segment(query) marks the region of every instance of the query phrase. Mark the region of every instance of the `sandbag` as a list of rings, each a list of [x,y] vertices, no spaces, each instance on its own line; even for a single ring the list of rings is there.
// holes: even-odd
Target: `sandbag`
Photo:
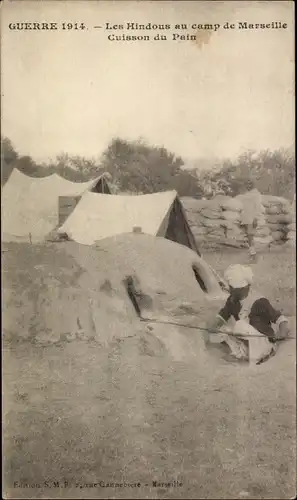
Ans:
[[[228,195],[222,194],[216,194],[212,200],[213,201],[217,204],[221,206],[221,204],[227,201],[232,199],[232,197]]]
[[[280,212],[280,207],[275,205],[271,205],[273,206],[268,206],[266,209],[266,214],[271,215],[278,215]]]
[[[290,214],[291,212],[291,208],[288,202],[286,204],[282,206],[282,213],[286,214]]]
[[[224,238],[225,236],[224,234],[220,233],[209,233],[207,236],[207,238],[211,241],[212,241]]]
[[[224,219],[229,221],[240,222],[240,213],[235,211],[223,211],[221,217]]]
[[[227,220],[222,219],[221,224],[222,227],[228,229],[233,230],[231,229],[238,230],[236,229],[240,230],[241,226],[240,225],[237,221],[233,221]]]
[[[270,207],[267,207],[265,211],[267,215],[272,215],[289,214],[290,212],[290,211],[288,207],[280,205],[274,205]]]
[[[207,241],[207,239],[206,235],[198,235],[195,237],[195,241],[200,244]]]
[[[207,233],[207,228],[203,226],[193,226],[191,229],[194,236],[197,235],[206,235]]]
[[[269,228],[270,227],[265,226],[257,228],[255,232],[255,236],[263,237],[268,236],[269,236],[271,232]]]
[[[254,241],[255,243],[264,244],[268,244],[272,242],[273,238],[271,235],[270,235],[262,237],[258,236],[256,236],[254,237]]]
[[[199,216],[200,212],[200,210],[194,210],[187,208],[183,207],[187,215],[187,218],[191,217],[189,216],[195,217]]]
[[[211,210],[217,211],[221,211],[220,198],[221,198],[220,196],[216,196],[210,200],[206,200],[205,206],[202,208],[207,208]]]
[[[288,224],[292,222],[292,215],[290,214],[281,214],[277,215],[267,215],[266,219],[267,221],[267,223],[279,223]]]
[[[278,231],[283,231],[285,227],[285,225],[280,223],[267,223],[267,228],[268,226],[269,230],[273,232]]]
[[[201,213],[202,216],[211,219],[217,219],[221,217],[221,215],[222,211],[220,209],[216,210],[212,208],[203,208],[200,213]]]
[[[256,242],[254,243],[256,251],[260,251],[272,245],[273,241],[264,240],[262,241]]]
[[[228,237],[226,238],[225,238],[219,242],[221,246],[228,246],[236,248],[245,248],[248,246],[246,241]]]
[[[224,211],[235,212],[239,212],[242,210],[243,206],[242,202],[238,199],[235,197],[236,198],[231,198],[224,200],[221,202],[221,206]]]
[[[207,206],[209,202],[208,200],[204,200],[198,199],[200,200],[190,197],[182,197],[181,200],[182,203],[185,208],[188,209],[200,210],[202,208]]]
[[[235,227],[231,228],[227,228],[225,229],[226,233],[232,234],[231,233],[238,236],[246,236],[246,235],[245,231],[243,231],[238,227]]]
[[[296,231],[290,231],[287,235],[287,239],[290,240],[296,240]]]
[[[187,214],[187,219],[191,227],[192,224],[193,225],[197,224],[198,216],[197,214],[191,214],[187,213],[186,216]]]
[[[286,245],[288,245],[290,247],[295,248],[296,246],[296,240],[291,239],[286,241]]]
[[[226,238],[226,240],[230,241],[234,241],[242,244],[247,242],[246,238],[244,236],[236,235],[235,235],[231,233],[227,233]]]
[[[262,195],[262,204],[266,207],[276,206],[285,207],[289,207],[289,201],[286,199],[282,197],[278,197],[270,195]]]
[[[198,221],[199,223],[200,224],[206,227],[213,228],[219,228],[221,227],[222,219],[210,219],[202,217],[199,217]]]
[[[293,222],[291,223],[287,226],[289,231],[296,231],[296,222]]]
[[[281,202],[276,199],[277,198],[268,200],[262,197],[262,203],[266,210],[272,207],[277,207],[275,208],[280,209],[283,205],[284,207],[284,203]]]
[[[274,241],[283,240],[284,238],[284,233],[281,231],[275,231],[271,232],[271,235]]]
[[[209,231],[207,234],[207,236],[214,238],[216,238],[220,237],[220,238],[225,236],[225,233],[222,229],[221,231],[217,230],[215,231]]]
[[[226,229],[226,233],[229,234],[233,234],[239,236],[245,236],[245,232],[238,226],[234,225],[231,227],[227,227]]]
[[[189,204],[194,203],[201,202],[201,200],[197,200],[197,199],[190,196],[183,196],[185,197],[181,197],[180,199],[183,204]],[[203,201],[205,201],[204,199]]]

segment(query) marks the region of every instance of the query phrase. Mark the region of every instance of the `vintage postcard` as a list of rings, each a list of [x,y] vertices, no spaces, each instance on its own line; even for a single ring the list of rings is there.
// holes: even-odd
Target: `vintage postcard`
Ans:
[[[289,1],[33,1],[3,0],[1,7],[1,195],[3,438],[3,497],[7,499],[249,499],[296,498],[296,213],[295,188],[294,3]]]

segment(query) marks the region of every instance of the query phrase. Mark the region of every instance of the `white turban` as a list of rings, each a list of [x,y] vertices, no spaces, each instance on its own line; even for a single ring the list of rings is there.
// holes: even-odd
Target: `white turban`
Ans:
[[[252,284],[253,278],[253,273],[251,267],[245,266],[238,264],[230,265],[225,272],[224,276],[229,285],[233,288],[242,288]]]

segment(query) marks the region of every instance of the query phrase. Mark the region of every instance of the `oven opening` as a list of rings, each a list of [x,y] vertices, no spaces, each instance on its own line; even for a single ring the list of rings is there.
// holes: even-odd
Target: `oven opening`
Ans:
[[[192,265],[192,269],[194,273],[196,281],[197,281],[200,287],[204,293],[208,293],[208,290],[205,283],[197,266],[196,265]]]

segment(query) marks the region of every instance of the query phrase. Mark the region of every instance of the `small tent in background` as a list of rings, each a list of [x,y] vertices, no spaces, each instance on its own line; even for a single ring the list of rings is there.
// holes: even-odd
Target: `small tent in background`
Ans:
[[[58,211],[58,226],[61,226],[73,211],[80,200],[83,193],[83,190],[80,195],[72,194],[74,195],[67,195],[59,196],[58,203],[59,204]],[[102,194],[106,194],[110,195],[111,191],[109,185],[107,181],[107,174],[104,174],[90,182],[87,190],[93,193]]]
[[[1,162],[1,186],[4,186],[8,180],[14,168],[12,163],[9,163],[9,164],[3,160]]]
[[[193,250],[200,255],[193,235],[186,218],[185,213],[176,191],[163,192],[151,194],[132,196],[108,196],[86,191],[72,213],[62,226],[58,229],[58,233],[66,235],[70,239],[82,244],[92,245],[99,240],[120,234],[133,232],[135,227],[143,233],[163,237],[181,244]]]
[[[76,199],[78,201],[84,192],[91,191],[95,193],[104,191],[105,193],[110,192],[106,179],[101,176],[87,182],[81,183],[69,181],[55,174],[45,177],[38,178],[30,177],[22,173],[18,170],[14,169],[2,190],[2,241],[30,241],[34,242],[43,241],[47,234],[59,225],[59,196],[64,196]]]
[[[111,177],[109,173],[104,173],[99,177],[93,180],[90,185],[89,190],[91,192],[105,194],[111,194],[111,190],[107,180],[111,180]]]

